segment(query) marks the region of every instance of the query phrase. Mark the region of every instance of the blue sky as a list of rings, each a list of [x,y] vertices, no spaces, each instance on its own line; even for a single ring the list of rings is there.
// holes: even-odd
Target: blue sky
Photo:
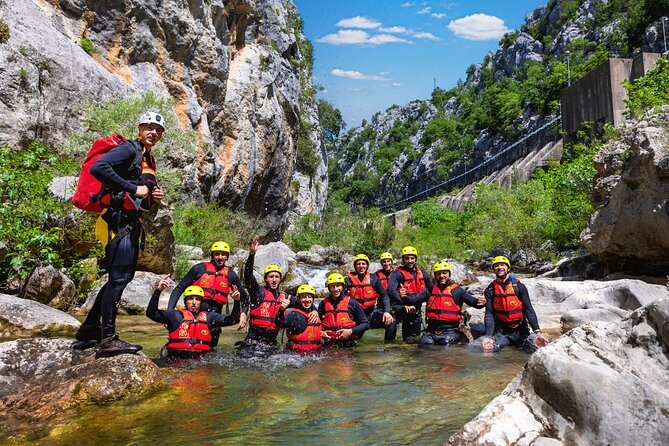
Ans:
[[[384,110],[394,104],[403,105],[415,99],[429,99],[435,81],[438,87],[449,89],[466,76],[466,69],[470,64],[481,62],[488,50],[495,50],[501,37],[506,31],[519,28],[524,22],[525,16],[546,1],[532,0],[407,1],[403,0],[294,0],[304,21],[304,32],[314,45],[314,82],[326,88],[319,95],[340,109],[349,128],[359,125],[363,118],[369,120],[374,113]]]

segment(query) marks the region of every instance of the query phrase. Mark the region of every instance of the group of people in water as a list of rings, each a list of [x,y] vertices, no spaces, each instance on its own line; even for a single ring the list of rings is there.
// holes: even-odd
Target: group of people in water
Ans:
[[[177,357],[202,355],[217,346],[221,327],[238,324],[238,330],[249,329],[245,339],[238,345],[240,354],[277,351],[279,332],[284,329],[287,335],[286,349],[305,353],[327,347],[351,348],[370,329],[383,329],[386,343],[396,340],[398,323],[404,341],[419,339],[418,346],[449,345],[467,340],[461,329],[464,304],[486,309],[484,327],[471,326],[473,335],[484,335],[482,343],[484,350],[493,350],[514,344],[532,350],[546,344],[525,286],[509,274],[510,262],[505,256],[495,257],[492,262],[495,279],[477,299],[452,280],[450,263],[435,262],[431,274],[417,266],[418,252],[412,245],[402,248],[401,264],[395,267],[393,255],[387,251],[380,255],[381,270],[369,272],[370,260],[366,254],[355,255],[352,271],[345,274],[331,273],[326,282],[328,293],[315,308],[316,290],[310,283],[299,286],[295,297],[280,289],[285,274],[277,264],[270,264],[264,270],[264,284],[258,284],[253,272],[258,243],[254,237],[249,246],[249,256],[244,265],[242,286],[239,276],[226,263],[230,255],[230,245],[220,240],[211,245],[210,260],[194,265],[172,292],[166,310],[157,309],[160,294],[169,284],[169,275],[159,282],[147,308],[147,317],[165,325],[168,331],[167,355]],[[134,276],[143,242],[142,213],[164,197],[156,177],[156,163],[150,151],[161,138],[166,128],[164,117],[153,111],[140,116],[136,140],[111,140],[110,149],[90,166],[90,175],[102,184],[102,189],[89,197],[92,202],[108,196],[108,202],[99,220],[107,229],[104,239],[108,280],[98,293],[92,308],[77,333],[72,348],[81,350],[95,347],[97,358],[139,352],[143,347],[119,339],[115,323],[122,292]],[[181,295],[184,299],[184,308],[176,310]],[[423,332],[423,302],[427,325]]]
[[[169,284],[168,275],[161,280],[154,291],[147,309],[148,318],[166,325],[169,334],[165,350],[169,357],[197,357],[216,346],[221,327],[237,324],[240,330],[248,327],[248,335],[237,346],[241,355],[254,355],[278,352],[278,335],[285,329],[287,351],[310,352],[329,347],[352,348],[368,329],[383,329],[385,343],[396,340],[398,322],[402,325],[402,338],[406,343],[418,338],[418,346],[449,345],[468,340],[462,330],[464,304],[477,308],[487,308],[484,327],[471,326],[475,336],[485,335],[481,344],[485,350],[499,349],[507,345],[517,345],[529,350],[545,345],[526,287],[509,274],[510,263],[507,257],[499,256],[493,259],[494,280],[477,299],[451,279],[452,268],[448,262],[436,262],[432,269],[432,276],[417,266],[418,252],[413,246],[403,247],[400,266],[395,267],[393,254],[385,252],[380,255],[381,268],[373,273],[369,271],[370,260],[366,254],[356,254],[353,263],[354,270],[344,274],[333,272],[326,277],[327,294],[316,308],[317,292],[311,284],[299,285],[295,297],[281,290],[283,271],[277,264],[270,264],[264,270],[264,285],[259,284],[253,274],[255,254],[258,248],[258,240],[253,238],[243,270],[244,287],[239,282],[239,277],[226,263],[231,251],[227,243],[218,240],[212,245],[210,261],[196,264],[171,292],[167,310],[158,310],[159,295]],[[183,293],[185,309],[176,310],[176,303]],[[423,331],[422,307],[425,302],[425,326]]]

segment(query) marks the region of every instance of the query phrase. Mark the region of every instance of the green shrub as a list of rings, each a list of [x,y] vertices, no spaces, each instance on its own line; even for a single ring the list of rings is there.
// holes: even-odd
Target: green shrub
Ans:
[[[99,52],[91,40],[85,37],[81,37],[79,42],[80,46],[87,54],[91,55],[95,54],[99,54]]]
[[[632,85],[628,80],[623,83],[628,92],[628,99],[625,100],[627,107],[626,115],[631,118],[639,115],[655,107],[669,103],[669,59],[659,58],[655,69],[651,70],[644,76],[638,79]]]

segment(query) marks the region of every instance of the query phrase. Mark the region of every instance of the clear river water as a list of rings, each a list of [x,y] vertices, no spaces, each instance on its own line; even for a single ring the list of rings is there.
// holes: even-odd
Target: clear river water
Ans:
[[[234,354],[233,345],[244,336],[233,328],[226,328],[222,334],[218,351],[199,361],[161,366],[169,377],[169,387],[140,401],[124,402],[103,406],[87,406],[67,414],[56,427],[48,431],[34,432],[21,440],[15,438],[10,444],[77,445],[85,446],[118,444],[141,445],[295,444],[354,445],[382,444],[387,445],[440,445],[475,415],[505,387],[526,362],[528,355],[511,347],[494,354],[482,354],[462,345],[425,350],[403,343],[383,345],[383,330],[369,330],[358,347],[351,351],[339,350],[308,357],[281,354],[262,359],[240,359]],[[166,338],[166,329],[142,316],[121,317],[120,331],[124,339],[143,344],[146,356],[157,358]]]

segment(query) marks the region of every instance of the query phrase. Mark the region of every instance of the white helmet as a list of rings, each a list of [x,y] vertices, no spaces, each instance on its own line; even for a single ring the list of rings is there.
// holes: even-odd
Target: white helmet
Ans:
[[[153,112],[145,112],[139,119],[138,125],[150,123],[154,123],[160,125],[163,129],[164,132],[166,129],[164,117],[161,114]]]

